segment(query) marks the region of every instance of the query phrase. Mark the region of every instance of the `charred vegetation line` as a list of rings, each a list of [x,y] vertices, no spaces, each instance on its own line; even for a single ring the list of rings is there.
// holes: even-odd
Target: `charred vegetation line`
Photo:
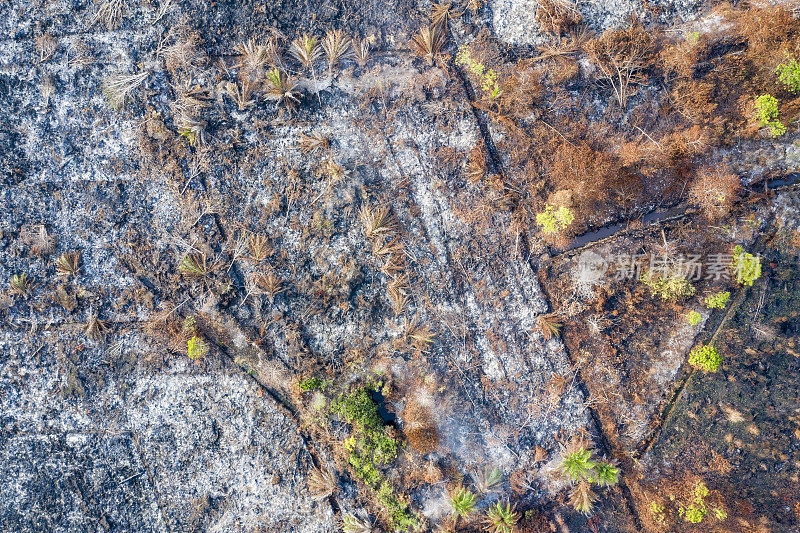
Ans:
[[[681,382],[663,409],[656,426],[652,432],[638,448],[633,455],[634,459],[639,459],[651,449],[662,432],[667,420],[677,404],[683,391],[691,378],[697,373],[697,370],[691,368],[684,376]],[[731,305],[714,328],[708,342],[713,343],[729,320],[744,301],[751,287],[745,286],[740,289]],[[777,232],[777,225],[771,231],[762,235],[753,247],[753,250],[761,251],[766,244],[772,240]],[[772,220],[768,223],[772,226]]]
[[[620,459],[623,467],[628,467],[632,462],[627,454],[620,450],[619,457],[606,434],[600,417],[595,409],[589,405],[585,405],[593,423],[597,429],[597,443],[604,454]],[[625,504],[638,531],[645,531],[631,491],[625,480],[624,469],[618,485],[622,493]],[[587,400],[592,396],[582,376],[579,366],[573,358],[562,339],[562,344],[571,367],[575,369],[575,377],[574,382]],[[549,308],[550,306],[550,298],[545,284],[537,277],[537,281],[541,287]],[[529,257],[532,269],[536,270]]]
[[[494,168],[506,183],[506,177],[501,158],[492,140],[485,118],[473,104],[475,100],[475,93],[469,81],[460,69],[451,63],[452,68],[454,68],[463,86],[473,112],[490,159]],[[643,526],[631,492],[623,476],[620,480],[619,486],[623,495],[623,498],[637,530],[643,531]],[[613,457],[614,452],[607,437],[599,416],[591,406],[586,406],[598,434],[598,443],[605,453]],[[521,232],[519,237],[520,241],[520,252],[534,273],[539,271],[538,267],[531,258],[527,233]],[[577,369],[575,382],[586,399],[590,397],[589,391],[579,369]],[[567,358],[573,368],[577,368],[576,364],[562,340]],[[537,279],[541,287],[546,286]]]
[[[319,457],[319,453],[314,445],[312,437],[305,432],[304,428],[306,424],[299,409],[290,399],[286,397],[276,388],[272,387],[260,379],[256,373],[242,372],[246,377],[245,379],[249,379],[264,391],[279,407],[284,409],[297,425],[298,434],[314,466],[318,469],[323,470],[323,464]],[[242,370],[240,366],[236,363],[236,358],[230,352],[225,344],[218,338],[211,340],[223,356],[236,368]],[[335,515],[339,514],[341,510],[333,494],[327,498]],[[234,322],[238,325],[238,323],[234,318]]]
[[[275,403],[279,409],[283,409],[297,424],[298,432],[304,447],[308,453],[314,466],[318,469],[322,469],[322,462],[311,437],[304,432],[305,422],[299,409],[276,388],[271,387],[254,375],[244,371],[236,362],[235,358],[216,333],[209,335],[211,328],[204,328],[203,332],[223,356],[227,360],[244,375],[261,388]],[[340,508],[334,496],[329,496],[329,502],[335,514],[340,513]],[[131,270],[137,280],[149,290],[153,283],[144,283],[145,277],[138,275],[135,271]],[[220,308],[219,312],[232,320],[237,326],[242,327],[240,323],[224,309]],[[161,292],[156,287],[152,292],[156,297],[161,298]],[[251,339],[247,339],[254,345]],[[148,470],[148,476],[152,479]]]
[[[460,81],[465,92],[474,116],[478,125],[479,130],[494,170],[502,176],[504,182],[507,180],[501,158],[494,143],[485,118],[480,110],[474,104],[476,100],[475,92],[471,84],[464,73],[454,63],[454,59],[450,58],[450,67],[454,70]]]
[[[161,519],[166,529],[170,533],[173,531],[170,525],[167,515],[162,506],[162,499],[150,467],[146,461],[140,445],[139,439],[135,432],[130,431],[130,435],[136,449],[138,455],[153,491],[155,502],[161,516]]]

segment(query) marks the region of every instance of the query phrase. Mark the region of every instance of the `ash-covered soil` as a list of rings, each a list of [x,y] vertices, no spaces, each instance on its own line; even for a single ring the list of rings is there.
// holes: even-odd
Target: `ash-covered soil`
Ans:
[[[788,531],[798,523],[797,480],[796,353],[796,203],[791,182],[777,192],[760,192],[761,180],[798,170],[796,132],[771,139],[738,108],[676,100],[675,79],[718,91],[748,44],[702,2],[591,2],[471,1],[455,4],[332,1],[232,2],[14,1],[0,7],[0,282],[0,529],[11,531],[305,531],[482,530],[508,501],[508,531],[664,531],[692,527],[676,509],[652,510],[659,488],[684,497],[676,481],[688,471],[712,490],[704,528]],[[614,222],[628,228],[587,249],[601,255],[650,253],[663,241],[723,253],[736,242],[772,260],[755,286],[697,284],[698,299],[675,305],[651,299],[639,281],[577,280],[566,240]],[[730,169],[742,183],[712,227],[695,207],[657,227],[634,221],[660,208],[686,209],[691,180],[709,164]],[[725,288],[734,292],[736,312],[713,338],[726,356],[721,388],[688,368],[688,351],[720,323],[720,315],[701,307],[700,294]],[[592,37],[617,28],[634,28],[618,40],[645,44],[627,95],[602,75]],[[576,442],[585,442],[594,462],[619,471],[613,482],[565,475],[562,461]],[[556,205],[572,213],[563,236],[546,236],[540,216]],[[699,61],[688,76],[680,59],[655,60],[659,38]],[[716,470],[686,466],[703,451],[727,457]],[[476,497],[468,513],[453,513],[459,489]],[[759,70],[737,89],[741,102],[766,75]],[[785,116],[800,110],[793,94],[778,93]],[[763,434],[776,440],[768,463],[757,450]],[[683,314],[699,309],[702,321],[688,327]],[[738,427],[718,428],[719,411]],[[770,402],[760,394],[775,383]]]

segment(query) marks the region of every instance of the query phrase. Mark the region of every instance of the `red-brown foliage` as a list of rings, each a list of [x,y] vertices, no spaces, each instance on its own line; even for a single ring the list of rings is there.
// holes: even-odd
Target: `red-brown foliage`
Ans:
[[[404,433],[409,443],[414,450],[420,453],[425,454],[435,451],[438,446],[440,439],[440,435],[438,430],[428,409],[412,398],[406,406],[403,412],[403,418],[405,427]]]
[[[721,170],[704,170],[696,177],[691,186],[689,193],[692,202],[700,206],[705,216],[711,220],[720,218],[727,215],[741,188],[741,181],[737,176]]]
[[[576,5],[568,0],[540,0],[536,13],[536,18],[544,31],[551,32],[557,35],[568,32],[582,22],[583,18]]]

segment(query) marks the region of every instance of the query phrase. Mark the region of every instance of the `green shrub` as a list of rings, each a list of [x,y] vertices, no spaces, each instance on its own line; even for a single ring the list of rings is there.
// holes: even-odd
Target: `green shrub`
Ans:
[[[544,234],[551,234],[558,233],[564,230],[573,222],[575,217],[573,212],[569,208],[562,206],[557,209],[547,204],[544,211],[536,214],[536,223]]]
[[[767,127],[773,136],[780,136],[786,132],[786,128],[778,119],[779,110],[778,109],[778,100],[769,94],[765,94],[758,97],[755,103],[757,119],[762,127]]]
[[[749,253],[745,253],[743,248],[738,245],[734,248],[732,264],[731,266],[735,274],[737,283],[744,285],[752,286],[754,281],[758,279],[761,275],[761,264],[760,257],[756,257]]]
[[[356,428],[362,431],[367,430],[375,430],[382,429],[383,423],[378,412],[378,406],[372,398],[372,390],[366,387],[362,387],[356,389],[351,392],[336,399],[333,404],[332,408],[334,412],[338,414],[349,423],[353,424]]]
[[[303,391],[309,391],[318,389],[322,387],[323,382],[320,378],[311,376],[313,377],[308,377],[302,380],[298,383],[299,388]]]
[[[657,296],[664,300],[676,301],[691,296],[697,290],[682,274],[656,273],[652,271],[645,271],[640,280],[650,288],[652,296]]]
[[[692,523],[700,523],[706,515],[708,510],[706,505],[705,498],[708,495],[709,491],[705,484],[701,482],[696,486],[694,501],[687,506],[686,507],[682,506],[679,507],[679,514],[683,517],[685,521]]]
[[[708,296],[705,301],[706,305],[709,309],[724,309],[731,296],[730,292],[724,291],[726,292],[719,291]]]
[[[781,64],[777,67],[776,71],[779,76],[779,80],[790,92],[795,93],[800,91],[800,63],[795,58],[790,56],[787,62]]]
[[[208,354],[209,350],[208,346],[199,336],[194,336],[187,341],[187,353],[189,358],[193,360],[203,357]]]
[[[721,356],[713,345],[709,344],[710,345],[699,345],[692,350],[688,361],[691,366],[706,373],[711,372],[716,372],[721,364],[722,360]]]
[[[604,486],[612,486],[618,484],[620,469],[607,462],[598,462],[595,468],[595,476],[597,484]]]
[[[390,518],[390,522],[393,530],[407,530],[416,528],[417,521],[397,495],[394,488],[380,469],[396,459],[401,445],[399,440],[389,437],[385,431],[385,425],[379,415],[377,403],[371,398],[373,390],[369,387],[359,387],[333,400],[330,412],[339,416],[351,425],[353,430],[350,436],[344,441],[344,447],[347,453],[347,460],[358,478],[375,491],[378,499],[383,505]],[[319,384],[324,386],[324,381]]]
[[[698,312],[693,310],[686,314],[687,321],[693,326],[695,326],[702,322],[702,315]]]

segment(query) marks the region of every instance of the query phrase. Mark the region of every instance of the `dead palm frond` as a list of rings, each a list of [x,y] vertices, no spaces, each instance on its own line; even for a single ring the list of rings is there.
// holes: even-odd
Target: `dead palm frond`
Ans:
[[[329,470],[325,470],[314,468],[309,475],[307,481],[307,486],[309,494],[312,500],[317,501],[323,500],[331,496],[337,487],[337,483],[335,475]]]
[[[270,303],[274,301],[275,296],[288,290],[283,286],[283,282],[270,267],[265,273],[258,273],[252,276],[252,280],[254,287],[253,292],[267,296],[269,299]]]
[[[21,235],[24,242],[30,246],[30,253],[39,257],[44,257],[54,253],[56,240],[42,223],[33,227],[25,226]]]
[[[434,341],[436,336],[436,334],[425,324],[421,324],[418,317],[416,317],[410,321],[406,321],[404,335],[403,335],[414,348],[421,352],[427,350]]]
[[[370,54],[370,50],[376,39],[374,35],[370,35],[369,37],[362,39],[353,39],[353,43],[352,46],[354,55],[357,63],[363,69],[365,66]]]
[[[537,319],[537,328],[542,334],[546,341],[559,335],[562,325],[555,320],[552,315],[540,315]]]
[[[398,229],[398,225],[388,206],[381,207],[376,209],[372,209],[365,205],[360,209],[359,217],[362,223],[366,237],[370,240],[374,240],[378,237],[395,233]]]
[[[313,68],[314,63],[318,61],[322,56],[324,52],[320,47],[318,38],[304,33],[303,35],[294,39],[290,45],[289,54],[305,68]]]
[[[304,154],[312,153],[324,150],[328,148],[330,144],[329,140],[321,135],[316,133],[312,133],[309,135],[302,133],[298,134],[297,144]]]
[[[416,54],[425,59],[429,65],[433,65],[434,60],[440,53],[446,41],[446,36],[442,28],[435,26],[425,26],[420,29],[419,32],[412,37],[411,45]]]
[[[239,60],[234,66],[245,71],[248,74],[256,74],[268,66],[277,67],[276,48],[273,46],[261,44],[254,37],[247,41],[236,46],[235,50],[240,56]]]
[[[373,244],[373,254],[381,258],[396,255],[400,256],[404,255],[404,247],[402,242],[397,236],[390,239],[378,239]]]
[[[259,262],[265,260],[268,256],[272,254],[272,248],[269,241],[269,238],[260,234],[255,234],[250,236],[247,242],[247,245],[250,257],[254,262]]]
[[[50,34],[45,33],[36,38],[35,42],[35,46],[39,54],[39,61],[43,63],[52,58],[58,46],[58,40]]]
[[[101,85],[101,90],[108,100],[113,109],[118,111],[124,107],[133,91],[143,83],[148,76],[148,72],[141,72],[133,75],[123,74],[114,74],[109,76],[104,79]]]
[[[387,276],[395,276],[404,271],[405,269],[405,265],[404,256],[399,254],[392,254],[385,258],[380,270]]]
[[[445,32],[446,32],[448,22],[454,18],[459,16],[463,13],[463,9],[458,11],[454,11],[452,2],[446,1],[447,2],[435,3],[433,5],[429,16],[433,26],[438,28]]]
[[[55,263],[57,274],[61,276],[67,277],[76,273],[78,270],[81,258],[81,251],[73,251],[71,252],[66,252],[62,254],[56,259]]]
[[[106,25],[107,29],[112,30],[117,28],[122,17],[124,5],[123,0],[103,0],[100,4],[94,19],[94,23],[101,21]]]
[[[410,290],[408,279],[408,276],[404,274],[396,277],[389,282],[387,286],[387,295],[390,301],[393,310],[396,316],[400,316],[405,310],[410,302],[410,298],[409,294]]]
[[[171,73],[181,69],[185,69],[196,65],[200,63],[204,60],[204,54],[197,49],[198,36],[195,34],[191,34],[184,37],[180,38],[173,44],[168,47],[164,48],[161,52],[165,62],[165,66]]]
[[[590,514],[593,508],[594,502],[597,501],[598,497],[591,489],[591,485],[589,481],[583,479],[570,493],[569,503],[573,506],[574,509],[586,515]]]
[[[297,84],[292,77],[277,69],[273,69],[267,72],[265,86],[267,98],[277,101],[285,106],[287,110],[293,111],[300,102],[300,93],[296,90]]]
[[[340,61],[349,57],[352,53],[352,43],[350,38],[341,30],[333,30],[327,32],[323,40],[321,45],[328,59],[328,68],[329,74],[332,74],[333,69]]]
[[[220,83],[220,87],[223,93],[227,94],[236,104],[239,111],[244,111],[253,106],[255,102],[252,97],[253,95],[253,88],[248,78],[246,77],[242,77],[239,83],[228,81],[224,81]]]
[[[107,329],[105,323],[99,319],[95,313],[91,314],[87,323],[85,326],[84,333],[89,337],[95,340],[99,340],[103,338]]]
[[[466,7],[474,14],[478,12],[476,11],[479,11],[483,5],[483,0],[466,0]]]
[[[25,297],[30,293],[33,287],[29,277],[26,273],[20,273],[12,276],[9,282],[11,294],[18,295]]]

